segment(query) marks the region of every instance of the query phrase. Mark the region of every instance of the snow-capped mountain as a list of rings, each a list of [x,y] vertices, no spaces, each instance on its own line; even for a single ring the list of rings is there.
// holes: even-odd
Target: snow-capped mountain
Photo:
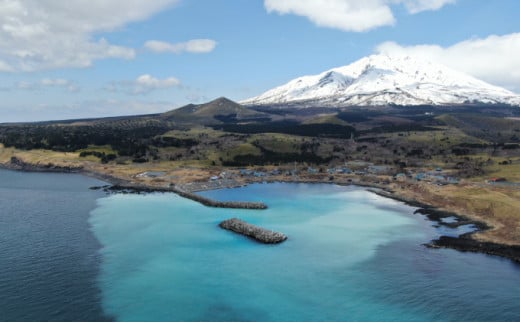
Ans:
[[[328,106],[335,107],[358,106],[376,106],[392,104],[399,105],[445,105],[475,103],[520,105],[520,96],[503,88],[492,85],[460,72],[453,70],[442,65],[424,61],[410,57],[392,57],[385,55],[373,55],[361,59],[349,65],[332,69],[317,75],[305,76],[292,80],[286,84],[270,90],[256,97],[239,102],[246,105],[265,105],[298,104],[304,106]]]

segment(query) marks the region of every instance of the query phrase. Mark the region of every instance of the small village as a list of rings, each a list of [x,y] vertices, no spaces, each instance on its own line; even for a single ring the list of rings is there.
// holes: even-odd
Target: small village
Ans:
[[[223,170],[209,170],[209,175],[206,179],[183,183],[176,183],[174,179],[165,172],[148,171],[135,175],[134,178],[140,180],[147,179],[153,179],[157,182],[162,181],[167,182],[184,191],[191,192],[244,186],[249,183],[286,182],[333,183],[347,185],[355,185],[372,186],[384,188],[392,183],[398,184],[422,182],[439,186],[459,184],[461,180],[455,175],[453,170],[445,170],[439,167],[431,168],[400,169],[386,165],[375,165],[371,163],[362,161],[352,161],[339,166],[330,167],[294,166],[269,166],[241,168],[227,168]],[[502,181],[502,179],[489,179],[489,183]]]

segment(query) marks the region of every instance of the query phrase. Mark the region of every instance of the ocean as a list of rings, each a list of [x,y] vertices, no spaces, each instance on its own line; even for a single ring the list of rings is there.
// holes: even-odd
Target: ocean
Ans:
[[[209,208],[171,193],[105,195],[87,188],[99,182],[78,175],[21,173],[0,170],[0,259],[2,263],[0,279],[0,320],[45,320],[192,321],[520,321],[520,266],[506,259],[475,253],[464,253],[447,249],[430,249],[422,245],[442,234],[456,235],[472,228],[451,229],[439,227],[403,203],[380,197],[359,187],[348,187],[326,184],[255,184],[240,188],[202,192],[204,196],[221,200],[262,201],[270,207],[266,210],[246,210]],[[249,222],[287,234],[289,239],[280,245],[264,245],[218,227],[219,221],[236,216]]]
[[[89,190],[90,186],[104,184],[99,181],[75,174],[26,173],[0,169],[0,321],[103,321],[112,319],[103,313],[101,302],[101,292],[97,284],[101,264],[100,245],[91,230],[88,222],[90,211],[96,207],[96,200],[105,196],[102,192]]]

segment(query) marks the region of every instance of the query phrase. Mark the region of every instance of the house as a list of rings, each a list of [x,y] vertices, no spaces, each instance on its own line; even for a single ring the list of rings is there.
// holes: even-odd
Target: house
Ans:
[[[308,167],[307,172],[310,174],[316,174],[318,173],[318,169],[312,167]]]
[[[488,180],[488,182],[493,183],[499,182],[503,182],[507,181],[506,178],[500,177],[494,177],[496,178],[492,178]]]
[[[401,181],[405,181],[406,179],[406,175],[403,173],[400,173],[396,174],[393,178],[394,180]]]
[[[240,171],[240,175],[245,176],[251,176],[253,173],[254,172],[248,169],[241,169]]]
[[[339,172],[345,174],[351,174],[352,172],[352,170],[347,167],[341,167],[343,168],[339,169]]]
[[[275,176],[282,174],[280,173],[282,172],[278,169],[275,169],[271,171],[270,174],[270,175]]]
[[[387,173],[390,169],[390,167],[389,166],[381,165],[371,165],[367,167],[367,172],[373,174],[382,174]]]
[[[253,174],[254,177],[265,177],[266,175],[266,173],[264,172],[259,171],[255,171]]]
[[[426,174],[421,172],[421,173],[416,174],[415,179],[418,181],[424,180],[426,178]]]
[[[446,180],[448,184],[458,184],[459,182],[460,181],[456,178],[452,177],[447,177]]]

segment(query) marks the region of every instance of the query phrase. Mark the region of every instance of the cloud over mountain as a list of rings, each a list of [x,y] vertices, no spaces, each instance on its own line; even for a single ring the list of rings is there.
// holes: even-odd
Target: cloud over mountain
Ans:
[[[492,35],[485,38],[474,38],[462,41],[447,47],[443,47],[435,44],[405,45],[401,45],[395,42],[386,42],[378,45],[375,52],[391,55],[408,55],[423,58],[430,61],[438,62],[442,64],[469,74],[475,77],[480,78],[490,83],[500,85],[516,92],[520,92],[520,52],[520,33],[514,33],[505,35]]]

